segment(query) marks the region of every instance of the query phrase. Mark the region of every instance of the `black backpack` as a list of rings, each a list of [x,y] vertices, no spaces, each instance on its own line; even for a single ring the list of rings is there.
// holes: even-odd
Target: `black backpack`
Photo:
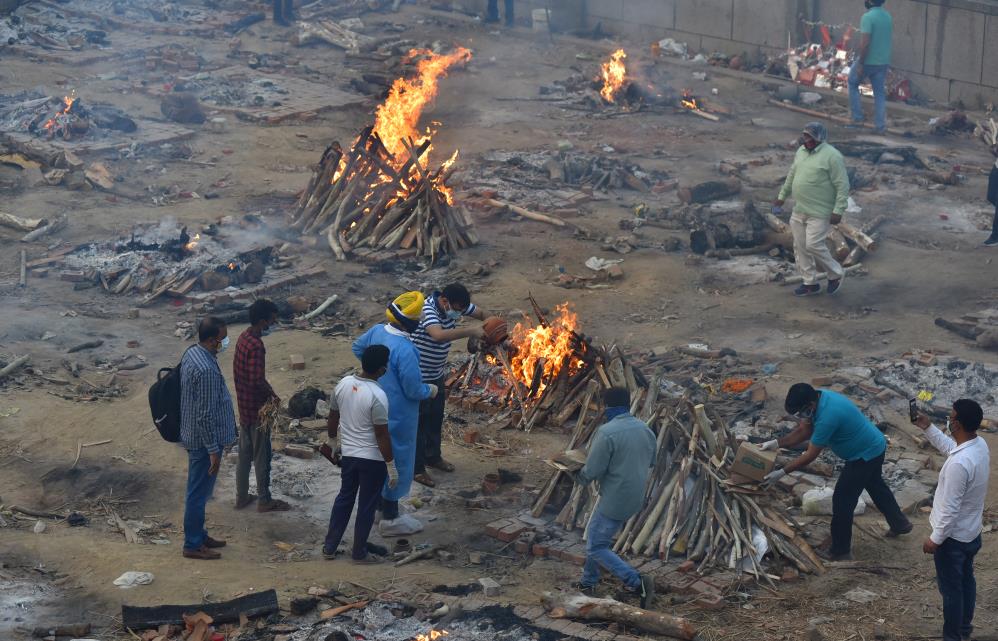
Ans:
[[[180,416],[181,412],[181,381],[180,364],[175,367],[159,369],[156,382],[150,387],[148,395],[153,421],[163,439],[172,443],[180,442],[181,438]]]

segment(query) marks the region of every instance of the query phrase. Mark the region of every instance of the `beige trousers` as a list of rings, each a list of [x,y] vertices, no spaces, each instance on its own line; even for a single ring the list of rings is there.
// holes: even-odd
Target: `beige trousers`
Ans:
[[[818,268],[828,273],[828,279],[835,280],[840,279],[844,274],[843,268],[833,257],[826,242],[830,226],[829,218],[820,218],[794,212],[790,219],[790,225],[793,237],[796,264],[805,285],[813,285],[818,283]]]

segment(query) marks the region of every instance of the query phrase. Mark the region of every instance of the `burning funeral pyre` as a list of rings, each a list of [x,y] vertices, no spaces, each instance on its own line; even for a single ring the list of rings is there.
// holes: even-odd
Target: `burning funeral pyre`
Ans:
[[[517,324],[504,345],[477,352],[450,377],[451,393],[466,407],[484,409],[495,402],[507,408],[513,423],[527,430],[545,423],[558,430],[571,420],[573,424],[564,456],[549,462],[557,469],[543,487],[532,511],[536,518],[552,507],[559,512],[554,522],[569,530],[586,527],[598,497],[592,488],[574,483],[569,472],[577,468],[599,426],[604,422],[601,404],[602,389],[625,387],[631,395],[631,413],[646,422],[657,434],[656,464],[645,491],[645,501],[641,511],[625,524],[614,549],[654,558],[685,557],[698,563],[700,572],[709,568],[726,568],[753,574],[761,581],[771,580],[761,561],[768,550],[778,565],[789,564],[806,573],[823,572],[822,562],[795,528],[757,487],[730,477],[728,471],[740,444],[721,416],[702,403],[695,403],[691,394],[661,394],[667,385],[660,375],[649,381],[618,347],[599,347],[580,333],[577,316],[565,305],[558,306],[552,319],[547,319],[531,298],[539,324]]]
[[[619,49],[612,54],[608,60],[601,65],[601,69],[602,87],[600,91],[600,96],[609,103],[615,103],[618,95],[624,87],[626,76],[626,67],[625,62],[627,55],[623,49]]]
[[[133,132],[138,128],[136,122],[119,109],[108,105],[86,105],[73,91],[60,99],[35,93],[0,97],[0,130],[11,132],[23,132],[48,140],[58,139],[68,141],[87,137],[91,138],[100,137],[108,131]]]
[[[424,109],[437,95],[438,81],[451,66],[471,60],[471,51],[460,48],[443,56],[426,50],[412,50],[409,59],[418,60],[416,77],[396,80],[385,102],[377,109],[375,124],[364,129],[349,150],[345,151],[335,142],[326,149],[293,214],[292,227],[304,234],[323,234],[338,260],[344,260],[349,254],[373,260],[383,250],[390,252],[401,250],[412,255],[427,256],[433,261],[442,254],[450,254],[479,242],[468,213],[455,202],[446,182],[452,173],[457,152],[433,170],[429,162],[433,129],[428,127],[420,134],[419,119]]]

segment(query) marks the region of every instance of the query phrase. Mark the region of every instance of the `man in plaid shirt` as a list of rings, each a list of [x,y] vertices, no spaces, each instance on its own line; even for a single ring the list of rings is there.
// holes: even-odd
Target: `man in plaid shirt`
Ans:
[[[278,398],[272,387],[266,379],[265,350],[262,337],[269,334],[269,329],[276,321],[278,309],[274,303],[265,299],[258,299],[249,308],[250,326],[239,336],[233,361],[233,370],[240,420],[238,458],[236,473],[236,484],[237,492],[236,509],[244,508],[258,498],[257,512],[285,511],[291,508],[285,501],[272,499],[270,491],[270,479],[272,450],[269,430],[261,428],[259,414],[262,407],[271,399]],[[258,497],[249,493],[249,474],[251,466],[255,468]]]
[[[185,504],[183,557],[204,560],[218,559],[221,555],[214,549],[224,547],[227,542],[209,537],[205,525],[205,506],[212,494],[224,450],[236,440],[236,429],[232,401],[217,359],[217,354],[227,348],[229,343],[226,324],[218,317],[206,317],[200,323],[198,329],[199,343],[191,347],[185,352],[180,365],[181,387],[181,443],[188,453],[189,462]]]

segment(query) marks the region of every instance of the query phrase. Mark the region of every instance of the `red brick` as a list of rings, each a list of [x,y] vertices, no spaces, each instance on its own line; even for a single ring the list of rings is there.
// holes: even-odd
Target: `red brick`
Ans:
[[[532,552],[532,547],[536,534],[532,532],[524,532],[517,538],[515,545],[515,549],[517,553],[530,555]]]
[[[499,519],[501,520],[494,521],[488,524],[485,529],[486,535],[495,538],[500,538],[500,531],[511,524],[511,519]]]
[[[584,565],[587,556],[586,547],[584,544],[576,544],[565,550],[561,557],[565,561],[580,566]]]
[[[811,379],[811,385],[814,387],[830,387],[834,382],[834,378],[826,376],[820,377],[815,377]]]
[[[800,580],[800,574],[797,568],[791,567],[787,567],[783,572],[781,576],[781,581],[787,583],[792,582],[796,582]]]
[[[653,559],[646,562],[637,568],[640,574],[651,574],[660,570],[665,566],[664,562],[658,559]]]
[[[510,524],[500,530],[497,537],[500,541],[507,542],[511,542],[517,539],[524,532],[532,529],[532,527],[516,519],[511,519]]]
[[[549,549],[546,543],[533,543],[531,550],[532,555],[536,557],[543,558],[549,556]]]
[[[563,541],[559,541],[549,546],[549,556],[558,559],[562,559],[565,553],[572,545]]]
[[[465,443],[470,444],[475,444],[478,440],[479,434],[479,430],[466,430],[463,434],[463,439]]]
[[[723,592],[740,582],[739,576],[731,572],[719,572],[703,578],[703,580],[712,585],[720,591]]]
[[[663,580],[666,584],[670,592],[681,594],[689,594],[693,585],[699,581],[697,575],[681,574],[677,572],[673,572],[666,576]]]
[[[692,560],[687,560],[682,563],[678,566],[677,571],[684,574],[691,572],[696,566],[696,563]]]
[[[720,590],[713,584],[704,579],[701,579],[694,582],[689,589],[691,593],[699,595],[720,595]]]
[[[706,610],[716,610],[723,609],[726,605],[725,599],[719,594],[703,595],[692,602],[695,607]]]

